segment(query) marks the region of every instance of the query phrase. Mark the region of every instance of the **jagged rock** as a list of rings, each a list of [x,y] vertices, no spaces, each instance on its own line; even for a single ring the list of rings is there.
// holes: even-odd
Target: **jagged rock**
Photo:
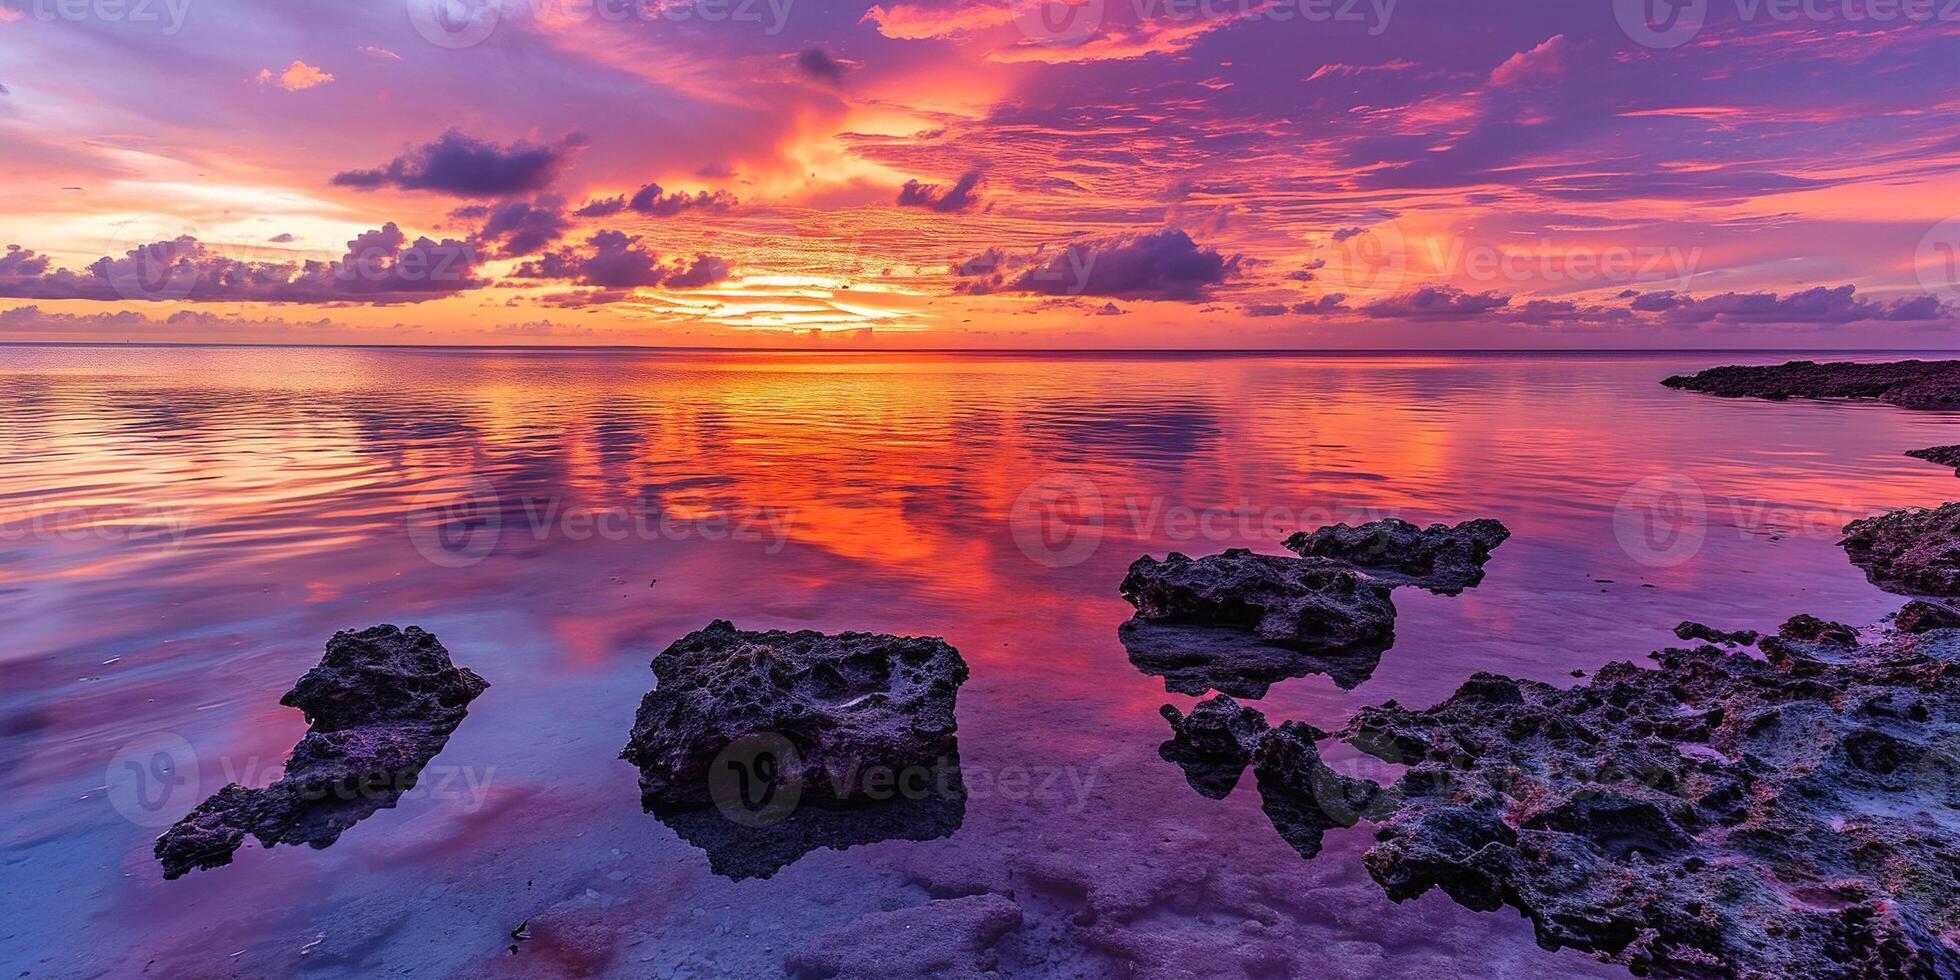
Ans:
[[[1194,706],[1188,715],[1180,714],[1174,706],[1166,704],[1159,711],[1171,726],[1174,736],[1159,746],[1160,757],[1181,767],[1193,789],[1209,799],[1222,799],[1228,796],[1251,761],[1254,749],[1269,728],[1262,712],[1241,706],[1229,696],[1221,694]]]
[[[1905,456],[1926,460],[1940,466],[1950,467],[1956,469],[1956,475],[1960,475],[1960,445],[1948,445],[1908,451]]]
[[[1308,558],[1334,559],[1365,571],[1377,579],[1394,586],[1411,585],[1444,595],[1455,595],[1481,582],[1490,553],[1511,534],[1501,522],[1489,518],[1466,521],[1453,527],[1438,523],[1424,528],[1394,517],[1352,526],[1342,523],[1307,532],[1297,532],[1283,542],[1286,548]]]
[[[1132,563],[1121,586],[1122,595],[1136,607],[1136,619],[1153,623],[1224,626],[1245,630],[1267,642],[1314,650],[1335,651],[1384,645],[1391,640],[1395,610],[1389,599],[1390,586],[1338,562],[1256,554],[1247,549],[1229,549],[1221,554],[1198,559],[1172,552],[1162,563],[1145,555]]]
[[[979,980],[998,976],[1000,944],[1023,927],[1024,915],[1018,903],[1003,895],[987,893],[929,901],[923,905],[872,914],[822,935],[804,949],[792,954],[785,964],[785,973],[801,980],[887,980],[892,977],[904,980]]]
[[[1708,369],[1692,375],[1669,377],[1661,383],[1669,387],[1704,392],[1722,397],[1748,397],[1770,399],[1870,398],[1907,408],[1934,409],[1960,407],[1960,361],[1905,361],[1870,364],[1843,362],[1792,361],[1778,366],[1727,366]]]
[[[1341,524],[1292,535],[1285,544],[1303,557],[1261,555],[1242,548],[1199,559],[1172,552],[1162,563],[1145,555],[1131,565],[1120,589],[1137,613],[1118,633],[1133,663],[1145,672],[1165,676],[1167,691],[1197,695],[1213,689],[1248,698],[1263,697],[1272,682],[1313,673],[1327,673],[1342,689],[1351,689],[1369,677],[1392,642],[1395,611],[1389,593],[1408,584],[1451,596],[1478,583],[1490,552],[1510,534],[1499,522],[1487,519],[1421,528],[1402,520],[1387,519],[1356,526]]]
[[[1904,595],[1960,596],[1960,503],[1947,503],[1935,509],[1910,508],[1851,522],[1842,529],[1845,536],[1840,543],[1854,564],[1864,570],[1872,583],[1885,590]]]
[[[959,766],[955,711],[957,693],[969,670],[957,651],[940,639],[851,632],[831,636],[812,631],[745,632],[720,620],[670,645],[652,661],[658,686],[644,697],[622,758],[639,768],[643,806],[707,853],[713,870],[730,878],[764,877],[818,847],[839,848],[888,839],[933,839],[956,831],[964,817],[965,789]]]
[[[1960,611],[1945,604],[1922,600],[1914,600],[1905,604],[1894,618],[1894,627],[1907,633],[1922,633],[1937,629],[1960,628]]]
[[[1717,630],[1700,623],[1685,620],[1674,628],[1674,634],[1681,640],[1700,640],[1711,643],[1730,646],[1750,646],[1755,644],[1761,636],[1754,630],[1728,631]]]
[[[720,620],[673,643],[651,663],[658,685],[644,697],[622,758],[639,768],[643,802],[652,811],[706,806],[716,802],[710,782],[710,766],[741,739],[759,736],[785,739],[795,756],[772,759],[785,767],[768,782],[808,803],[848,803],[865,799],[868,775],[914,769],[924,772],[957,755],[955,707],[958,690],[969,671],[956,649],[936,637],[903,637],[857,632],[827,635],[812,631],[743,632]]]
[[[1855,648],[1858,642],[1858,631],[1853,627],[1840,623],[1823,620],[1807,614],[1800,614],[1791,618],[1780,627],[1777,636],[1764,643],[1764,649],[1774,651],[1784,643],[1823,645],[1842,648]]]
[[[192,870],[226,865],[249,832],[266,848],[281,844],[332,845],[346,829],[383,808],[392,808],[417,782],[422,769],[445,745],[449,736],[466,716],[469,703],[490,685],[471,670],[456,667],[436,637],[414,626],[404,630],[386,624],[359,631],[339,631],[328,641],[322,662],[304,675],[279,703],[302,710],[311,727],[295,747],[280,779],[260,790],[228,784],[159,838],[154,850],[168,880]]]
[[[1394,808],[1364,859],[1370,874],[1398,901],[1437,888],[1471,909],[1515,907],[1531,918],[1542,946],[1578,948],[1646,975],[1772,977],[1960,976],[1960,698],[1960,631],[1894,635],[1884,643],[1846,646],[1839,626],[1807,616],[1765,643],[1769,663],[1709,646],[1657,652],[1658,671],[1615,662],[1572,690],[1481,673],[1437,706],[1417,712],[1389,703],[1357,712],[1344,734],[1357,746],[1412,768],[1391,788]]]
[[[1389,643],[1385,640],[1361,646],[1326,652],[1303,651],[1295,647],[1268,642],[1247,631],[1231,627],[1148,623],[1133,619],[1119,626],[1118,637],[1133,665],[1142,672],[1163,677],[1167,692],[1199,696],[1214,690],[1237,697],[1252,699],[1265,698],[1271,685],[1285,679],[1316,674],[1326,674],[1340,689],[1351,690],[1372,675]]]

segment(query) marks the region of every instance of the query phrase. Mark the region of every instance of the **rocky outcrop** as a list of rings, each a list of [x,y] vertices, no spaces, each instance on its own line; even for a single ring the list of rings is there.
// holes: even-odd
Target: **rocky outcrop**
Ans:
[[[1223,626],[1243,630],[1267,642],[1305,649],[1334,651],[1386,645],[1391,641],[1395,612],[1389,596],[1392,587],[1342,563],[1257,554],[1247,549],[1230,549],[1221,554],[1195,559],[1173,551],[1162,563],[1145,555],[1132,563],[1121,585],[1122,594],[1136,609],[1137,620],[1162,624]]]
[[[726,621],[718,621],[670,645],[652,663],[658,686],[643,699],[622,758],[639,768],[643,806],[709,853],[713,868],[730,877],[766,876],[810,850],[895,838],[924,839],[950,834],[963,820],[965,789],[960,777],[955,712],[957,693],[969,670],[957,651],[940,639],[850,632],[830,636],[813,631],[742,632]]]
[[[1188,715],[1180,714],[1174,706],[1166,704],[1159,711],[1171,727],[1174,736],[1159,746],[1159,756],[1180,767],[1193,789],[1209,799],[1222,799],[1229,795],[1252,760],[1254,749],[1270,729],[1263,714],[1257,710],[1241,706],[1230,696],[1221,694],[1194,706]]]
[[[1854,564],[1863,569],[1872,583],[1891,592],[1912,596],[1960,596],[1960,503],[1948,503],[1934,509],[1910,508],[1852,522],[1844,526],[1841,544]]]
[[[1511,535],[1501,522],[1488,518],[1465,521],[1453,527],[1438,523],[1424,528],[1400,519],[1388,518],[1353,526],[1341,522],[1312,532],[1298,532],[1286,539],[1283,546],[1304,557],[1337,560],[1391,586],[1411,585],[1441,594],[1455,595],[1481,582],[1490,553]]]
[[[1875,399],[1906,408],[1943,409],[1960,407],[1960,361],[1905,361],[1882,363],[1827,362],[1795,361],[1775,366],[1727,366],[1708,369],[1695,374],[1667,378],[1661,383],[1672,388],[1704,392],[1722,397],[1749,397],[1775,400],[1841,398]]]
[[[1925,460],[1940,466],[1955,468],[1956,475],[1960,475],[1960,445],[1948,445],[1908,451],[1904,454],[1909,457]]]
[[[227,865],[248,833],[268,848],[278,844],[332,845],[346,829],[381,809],[389,808],[418,783],[419,775],[467,714],[468,705],[490,685],[469,669],[455,667],[438,638],[418,628],[383,625],[360,631],[339,631],[327,643],[324,657],[279,702],[301,710],[312,727],[295,747],[280,779],[259,790],[230,783],[157,839],[154,852],[169,880],[192,870]]]
[[[1879,643],[1846,645],[1843,627],[1807,617],[1764,641],[1768,662],[1708,646],[1660,651],[1657,671],[1617,662],[1570,691],[1480,672],[1440,705],[1417,712],[1389,703],[1359,711],[1343,734],[1358,746],[1411,768],[1391,789],[1393,809],[1364,859],[1370,874],[1398,901],[1438,888],[1472,909],[1517,908],[1532,920],[1541,945],[1576,948],[1650,976],[1949,977],[1960,973],[1960,675],[1960,633],[1893,634]]]
[[[1894,628],[1907,633],[1923,633],[1938,629],[1949,629],[1960,628],[1960,611],[1944,603],[1925,600],[1914,600],[1907,603],[1894,617]]]

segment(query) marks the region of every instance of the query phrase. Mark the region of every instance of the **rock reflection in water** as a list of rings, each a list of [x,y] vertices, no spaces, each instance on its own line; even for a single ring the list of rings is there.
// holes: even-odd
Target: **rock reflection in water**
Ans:
[[[905,780],[890,800],[853,806],[799,805],[780,818],[710,806],[655,812],[656,817],[686,841],[706,853],[711,871],[731,880],[767,878],[818,849],[844,850],[856,846],[894,840],[927,841],[951,836],[964,822],[967,794],[957,755],[934,766],[924,779]]]

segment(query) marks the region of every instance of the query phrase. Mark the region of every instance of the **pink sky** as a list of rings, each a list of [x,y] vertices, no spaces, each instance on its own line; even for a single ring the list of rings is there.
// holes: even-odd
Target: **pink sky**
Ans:
[[[1666,0],[1470,5],[1442,0],[980,0],[831,4],[807,0],[388,0],[368,5],[230,0],[0,0],[0,340],[964,347],[1952,347],[1960,296],[1960,9],[1909,0],[1700,0],[1665,27]]]

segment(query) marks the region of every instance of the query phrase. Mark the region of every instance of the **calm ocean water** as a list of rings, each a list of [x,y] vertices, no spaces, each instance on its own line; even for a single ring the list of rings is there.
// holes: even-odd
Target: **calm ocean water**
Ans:
[[[989,890],[1015,898],[1025,925],[1001,945],[1003,973],[1028,975],[1617,976],[1575,954],[1542,952],[1514,912],[1470,913],[1437,894],[1390,904],[1359,866],[1369,826],[1330,833],[1324,854],[1305,862],[1280,839],[1248,784],[1221,802],[1201,798],[1156,751],[1169,732],[1156,708],[1193,703],[1129,664],[1115,631],[1129,613],[1116,585],[1137,555],[1277,547],[1291,530],[1392,515],[1422,522],[1496,516],[1513,529],[1482,586],[1452,599],[1402,589],[1396,646],[1350,691],[1319,675],[1281,681],[1257,707],[1332,729],[1366,702],[1433,703],[1479,669],[1554,681],[1665,645],[1681,619],[1763,630],[1800,611],[1865,624],[1895,609],[1834,547],[1839,525],[1877,510],[1951,500],[1954,475],[1900,453],[1956,441],[1956,419],[1874,405],[1726,401],[1660,388],[1663,376],[1719,363],[1783,361],[1785,355],[1117,356],[0,347],[0,811],[0,966],[9,975],[773,975],[817,937],[876,913]],[[670,828],[641,812],[632,768],[616,759],[660,648],[717,617],[748,627],[944,635],[972,666],[959,703],[959,742],[972,796],[953,836],[812,852],[768,878],[726,880]],[[267,783],[306,724],[277,702],[337,628],[420,624],[492,683],[415,791],[324,849],[245,847],[234,865],[165,883],[149,851],[159,831],[225,782]],[[890,935],[893,962],[950,936]],[[1332,752],[1336,767],[1371,774],[1368,761]]]

